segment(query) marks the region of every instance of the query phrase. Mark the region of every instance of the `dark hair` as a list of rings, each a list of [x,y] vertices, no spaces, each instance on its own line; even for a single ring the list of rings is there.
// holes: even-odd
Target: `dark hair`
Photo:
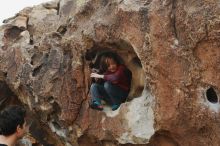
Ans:
[[[16,131],[18,124],[21,128],[22,127],[25,121],[26,113],[26,111],[22,106],[14,105],[12,106],[7,107],[0,112],[0,134],[6,136],[8,136],[16,132]]]
[[[107,58],[109,58],[113,59],[116,63],[118,65],[122,64],[122,61],[120,57],[119,59],[119,57],[116,53],[112,52],[105,52],[107,53],[103,54],[100,60],[99,69],[104,72],[107,71],[108,65],[108,63],[106,61]]]

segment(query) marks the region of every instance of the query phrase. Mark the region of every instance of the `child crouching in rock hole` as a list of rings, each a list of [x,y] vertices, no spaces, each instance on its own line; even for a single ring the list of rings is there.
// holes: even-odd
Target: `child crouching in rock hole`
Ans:
[[[103,107],[100,100],[104,100],[107,104],[111,105],[112,111],[116,110],[120,107],[121,103],[125,102],[130,90],[132,75],[131,71],[123,64],[121,63],[120,62],[119,56],[115,53],[111,52],[109,52],[102,55],[99,64],[99,70],[104,73],[97,73],[95,72],[91,73],[90,77],[95,78],[96,81],[100,79],[104,80],[100,84],[100,82],[93,82],[90,88],[91,97],[92,99],[91,108],[98,110],[103,110]]]

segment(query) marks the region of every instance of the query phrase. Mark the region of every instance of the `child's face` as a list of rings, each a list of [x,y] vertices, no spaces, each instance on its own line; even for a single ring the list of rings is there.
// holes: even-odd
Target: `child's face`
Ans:
[[[108,71],[113,72],[115,72],[117,70],[117,66],[118,66],[116,62],[111,58],[107,58],[106,61],[108,65]]]

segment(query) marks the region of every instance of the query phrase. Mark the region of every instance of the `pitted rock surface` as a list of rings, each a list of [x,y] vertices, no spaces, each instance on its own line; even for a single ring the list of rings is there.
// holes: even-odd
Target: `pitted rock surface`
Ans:
[[[7,104],[21,103],[27,106],[32,114],[35,124],[31,132],[38,144],[46,145],[63,146],[77,145],[82,146],[118,146],[122,145],[171,146],[217,146],[220,142],[219,130],[220,113],[220,82],[219,78],[220,62],[220,46],[219,39],[220,23],[219,19],[220,13],[219,1],[161,0],[80,0],[73,1],[68,0],[55,0],[30,8],[26,8],[6,20],[0,28],[0,95],[4,96],[0,103]],[[85,57],[88,51],[105,51],[108,50],[115,51],[123,58],[126,65],[133,71],[133,85],[128,100],[117,110],[113,112],[108,105],[104,105],[104,111],[96,111],[89,108],[90,95],[89,90],[91,83],[89,62]],[[44,135],[38,134],[39,129],[43,131]]]

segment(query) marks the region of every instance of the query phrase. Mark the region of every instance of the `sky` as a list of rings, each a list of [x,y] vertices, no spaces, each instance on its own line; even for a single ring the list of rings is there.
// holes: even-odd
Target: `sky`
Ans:
[[[51,1],[49,0],[4,0],[4,2],[1,2],[0,7],[0,25],[2,25],[2,22],[3,20],[13,16],[21,10],[26,7],[30,6],[37,5],[44,2]]]

